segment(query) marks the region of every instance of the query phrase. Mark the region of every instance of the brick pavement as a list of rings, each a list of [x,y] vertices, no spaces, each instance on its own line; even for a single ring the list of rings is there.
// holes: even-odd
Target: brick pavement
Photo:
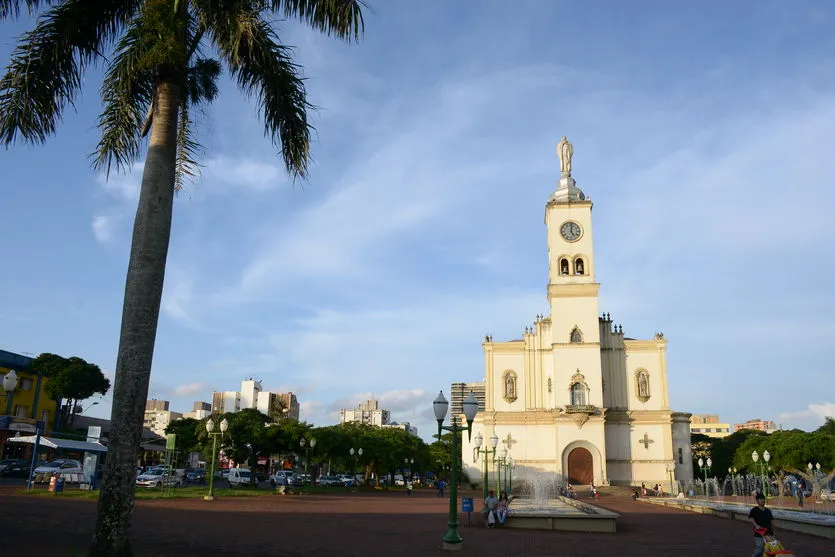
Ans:
[[[217,500],[210,503],[197,499],[137,502],[132,540],[138,557],[235,556],[258,557],[295,556],[346,556],[371,557],[444,555],[440,548],[448,502],[429,492],[417,492],[410,499],[401,493],[340,493],[332,495],[280,496]],[[471,556],[646,556],[727,556],[750,555],[752,544],[750,527],[743,523],[634,502],[626,498],[601,498],[600,505],[621,513],[616,534],[595,534],[486,529],[476,517],[468,528],[464,514],[460,530],[465,546],[460,555]],[[83,554],[90,539],[96,506],[94,500],[12,496],[5,493],[0,494],[0,555],[20,557],[57,557]],[[780,538],[800,556],[835,556],[835,541],[788,532]]]

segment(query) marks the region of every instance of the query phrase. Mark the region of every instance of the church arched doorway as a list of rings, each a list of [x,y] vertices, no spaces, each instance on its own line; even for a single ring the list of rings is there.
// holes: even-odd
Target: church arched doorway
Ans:
[[[576,447],[568,454],[568,481],[573,485],[591,485],[593,482],[593,458],[591,453],[588,449],[581,447]]]

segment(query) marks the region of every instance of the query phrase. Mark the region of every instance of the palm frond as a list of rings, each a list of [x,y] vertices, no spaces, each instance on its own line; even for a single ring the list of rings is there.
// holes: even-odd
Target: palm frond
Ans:
[[[311,27],[329,36],[334,35],[343,40],[359,40],[364,32],[364,21],[362,13],[362,9],[367,6],[363,0],[271,0],[267,2],[269,10],[281,14],[287,18],[298,18]]]
[[[198,175],[200,166],[197,160],[197,156],[202,147],[193,137],[193,124],[188,103],[181,103],[177,133],[177,149],[175,169],[175,191],[180,191],[184,188],[187,178],[193,178]]]
[[[197,161],[198,155],[202,149],[202,145],[193,138],[194,132],[194,122],[191,116],[192,107],[205,106],[214,100],[218,93],[217,80],[221,72],[221,66],[217,60],[198,58],[187,72],[186,83],[183,89],[177,134],[177,154],[175,172],[175,191],[181,191],[184,187],[187,179],[196,177],[199,173],[201,167]]]
[[[19,136],[26,142],[41,143],[53,133],[65,107],[72,104],[81,84],[82,73],[92,60],[102,57],[102,48],[113,41],[143,3],[143,0],[65,0],[40,17],[35,28],[24,34],[13,53],[6,73],[0,80],[0,142],[9,145]]]
[[[46,6],[52,4],[54,0],[0,0],[0,21],[3,21],[7,19],[15,19],[19,16],[21,9],[21,4],[25,5],[30,15],[39,9],[42,5]]]
[[[154,98],[154,72],[143,64],[147,44],[142,39],[142,34],[136,25],[130,27],[117,44],[114,57],[103,80],[101,92],[104,109],[98,120],[98,126],[101,131],[101,137],[94,155],[94,167],[98,169],[103,167],[109,176],[112,163],[116,164],[118,170],[125,170],[139,157],[141,144],[141,131],[144,114]]]
[[[306,177],[309,162],[311,127],[306,114],[315,107],[309,103],[300,67],[293,63],[290,49],[280,43],[277,36],[256,10],[241,10],[236,14],[214,14],[208,30],[212,39],[244,93],[256,96],[265,126],[265,132],[280,151],[287,171],[294,177]]]

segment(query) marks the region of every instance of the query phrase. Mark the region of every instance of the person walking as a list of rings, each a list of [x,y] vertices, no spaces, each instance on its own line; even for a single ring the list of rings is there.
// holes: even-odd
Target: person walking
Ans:
[[[773,516],[771,510],[766,507],[765,495],[762,493],[757,493],[755,497],[757,505],[752,508],[749,513],[749,520],[754,527],[754,551],[751,557],[763,557],[765,545],[765,536],[774,536],[773,527]]]
[[[439,497],[443,497],[444,495],[444,491],[445,483],[443,479],[439,479],[437,486],[438,493],[437,496]]]
[[[798,504],[801,509],[804,507],[805,491],[804,493],[805,488],[801,480],[798,480],[796,487],[796,495]]]

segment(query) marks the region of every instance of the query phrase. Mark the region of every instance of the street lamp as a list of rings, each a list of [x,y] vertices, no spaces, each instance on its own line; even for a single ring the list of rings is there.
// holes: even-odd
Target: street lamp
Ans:
[[[215,426],[214,422],[211,418],[206,421],[206,429],[209,436],[213,438],[212,461],[209,489],[209,494],[204,496],[204,500],[214,500],[213,489],[213,484],[217,460],[217,443],[218,437],[222,437],[228,428],[228,423],[225,418],[219,423],[220,432],[213,432]]]
[[[3,387],[6,392],[7,402],[5,415],[11,415],[12,411],[13,397],[19,381],[17,374],[15,370],[11,370],[3,377]]]
[[[305,476],[308,477],[309,451],[315,448],[316,442],[316,438],[311,438],[308,449],[308,444],[306,438],[300,438],[300,447],[305,450]],[[312,483],[312,477],[311,479],[311,485]]]
[[[703,473],[704,477],[705,493],[706,496],[709,500],[708,479],[708,474],[710,470],[712,465],[712,461],[710,457],[708,457],[706,462],[700,457],[698,460],[699,467]]]
[[[512,495],[512,471],[514,467],[514,462],[512,456],[508,456],[507,463],[506,467],[508,471],[509,476],[509,480],[507,483],[506,491],[508,495]]]
[[[497,456],[494,455],[494,463],[496,464],[497,472],[497,496],[501,491],[501,471],[503,466],[504,466],[507,455],[507,451],[506,447],[502,447],[499,451]]]
[[[467,425],[463,426],[458,424],[458,415],[451,415],[451,426],[444,426],[443,423],[449,408],[449,403],[441,391],[433,402],[433,410],[438,423],[438,438],[440,439],[443,430],[452,433],[452,442],[451,446],[452,458],[450,485],[450,499],[447,531],[443,538],[442,549],[447,550],[462,550],[463,542],[458,532],[457,507],[457,487],[458,479],[457,474],[459,449],[458,444],[458,433],[466,430],[470,439],[472,423],[478,410],[478,403],[472,391],[463,402],[462,406]]]
[[[350,448],[349,452],[353,460],[353,467],[354,483],[356,483],[356,465],[358,458],[362,456],[363,452],[363,448],[359,448],[356,452],[354,448]],[[355,456],[355,454],[358,455],[359,456]]]
[[[495,432],[492,434],[489,440],[492,449],[486,447],[481,449],[484,440],[481,432],[478,432],[474,440],[474,451],[476,458],[483,453],[484,457],[483,499],[487,499],[488,483],[488,475],[490,459],[487,457],[491,454],[495,454],[499,439]]]

